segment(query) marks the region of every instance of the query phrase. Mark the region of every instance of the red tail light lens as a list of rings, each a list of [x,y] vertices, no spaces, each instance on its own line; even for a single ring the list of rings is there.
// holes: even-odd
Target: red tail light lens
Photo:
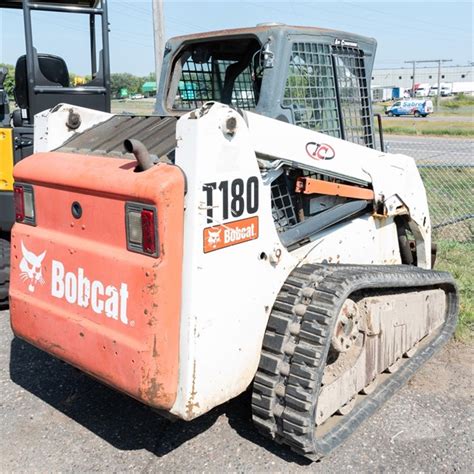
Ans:
[[[155,214],[153,210],[143,209],[141,212],[142,239],[142,246],[143,252],[152,255],[156,253],[156,243],[155,220]]]
[[[24,205],[24,192],[23,187],[18,185],[14,185],[14,194],[15,212],[15,216],[16,222],[23,222],[25,218]]]
[[[33,187],[29,184],[15,183],[14,189],[15,216],[16,222],[27,224],[35,226],[36,224],[35,207]]]
[[[128,250],[135,252],[141,253],[158,258],[159,252],[157,226],[157,215],[156,208],[138,203],[126,203],[126,209],[125,207],[126,217],[127,245]]]

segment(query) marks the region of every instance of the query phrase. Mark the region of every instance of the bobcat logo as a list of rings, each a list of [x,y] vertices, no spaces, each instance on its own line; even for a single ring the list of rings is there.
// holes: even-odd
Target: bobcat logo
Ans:
[[[44,284],[45,281],[42,275],[42,271],[41,266],[43,260],[46,254],[46,251],[39,255],[36,255],[27,249],[22,240],[21,247],[23,257],[20,263],[19,267],[21,271],[20,276],[21,281],[28,281],[28,290],[33,293],[37,284]]]
[[[214,231],[208,230],[208,242],[214,249],[220,241],[221,240],[220,235],[222,229],[217,230],[219,231]]]

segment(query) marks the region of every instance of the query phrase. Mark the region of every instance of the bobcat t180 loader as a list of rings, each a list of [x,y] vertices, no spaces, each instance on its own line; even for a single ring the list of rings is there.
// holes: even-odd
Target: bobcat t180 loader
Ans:
[[[322,457],[346,438],[415,372],[451,336],[456,323],[458,302],[455,283],[449,274],[432,270],[431,227],[425,191],[413,158],[375,150],[369,91],[375,41],[355,35],[311,28],[266,25],[255,28],[176,38],[167,44],[156,117],[115,116],[64,104],[36,117],[35,154],[15,166],[16,223],[12,233],[11,323],[16,335],[161,412],[190,421],[251,387],[253,419],[259,431],[311,459]],[[81,121],[76,131],[66,127],[71,108]]]

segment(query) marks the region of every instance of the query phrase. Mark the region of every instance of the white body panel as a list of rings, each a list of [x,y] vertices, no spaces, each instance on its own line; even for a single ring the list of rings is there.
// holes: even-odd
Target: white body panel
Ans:
[[[191,112],[178,121],[176,163],[185,173],[188,185],[185,202],[182,310],[181,315],[178,395],[171,412],[184,419],[192,419],[244,391],[252,381],[258,365],[263,337],[270,311],[283,282],[296,265],[326,261],[337,263],[395,264],[400,262],[396,227],[392,219],[403,207],[416,220],[420,245],[425,266],[429,266],[429,220],[425,192],[414,161],[410,157],[386,154],[321,134],[250,113],[244,113],[244,118],[234,110],[219,103],[202,111]],[[376,194],[386,206],[386,215],[377,217],[368,215],[332,227],[305,245],[289,253],[281,244],[271,214],[270,185],[262,180],[256,153],[261,163],[278,164],[279,160],[332,175],[371,183]],[[218,199],[208,206],[204,184],[217,183],[239,179],[244,180],[257,176],[259,184],[259,208],[254,216],[259,218],[259,235],[257,239],[205,253],[204,229],[211,225],[231,224],[236,218],[223,218],[223,202]],[[332,160],[314,160],[304,151],[307,142],[327,143],[336,151]],[[230,117],[236,120],[235,135],[225,134],[227,121]],[[213,209],[212,223],[208,223],[208,207]],[[238,219],[248,219],[250,215],[244,212]]]
[[[398,264],[401,260],[394,216],[407,214],[417,243],[418,266],[430,267],[430,224],[425,190],[413,159],[406,156],[386,154],[319,133],[251,113],[240,113],[222,104],[208,104],[201,109],[185,115],[177,122],[175,163],[184,171],[187,184],[185,200],[182,299],[180,322],[179,370],[177,397],[171,412],[182,419],[192,419],[243,392],[253,380],[259,361],[262,342],[269,315],[277,295],[289,273],[298,265],[318,262],[372,264]],[[306,169],[357,184],[372,186],[378,208],[383,208],[383,214],[368,214],[338,224],[310,238],[307,243],[289,252],[282,244],[273,221],[271,202],[271,184],[261,169],[277,171],[283,165]],[[75,133],[65,125],[71,107],[82,116],[79,132],[108,119],[112,115],[63,105],[36,117],[35,151],[47,151],[58,147]],[[235,190],[257,190],[251,205],[240,206],[223,193],[241,180],[244,186]],[[321,144],[332,153],[319,159],[307,149],[307,144]],[[237,242],[232,240],[238,222],[252,223],[239,230]],[[220,248],[228,234],[231,243]],[[209,203],[209,191],[212,187],[213,201]]]
[[[60,104],[53,108],[46,110],[35,115],[34,151],[35,153],[51,151],[57,148],[68,140],[77,133],[81,133],[95,125],[96,125],[109,119],[114,116],[111,114],[81,107],[64,104]],[[75,113],[79,115],[81,121],[80,126],[76,129],[72,129],[67,126],[68,118],[71,113]]]

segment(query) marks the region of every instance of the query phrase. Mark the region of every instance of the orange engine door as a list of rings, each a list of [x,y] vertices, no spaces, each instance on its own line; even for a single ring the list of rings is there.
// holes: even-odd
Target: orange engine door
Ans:
[[[32,184],[36,218],[36,226],[16,222],[12,232],[11,275],[10,293],[12,329],[17,336],[75,366],[104,382],[152,406],[165,410],[171,408],[176,396],[178,373],[179,327],[183,236],[184,178],[180,168],[162,163],[145,172],[134,172],[135,162],[123,159],[52,152],[35,155],[20,162],[14,170],[15,182]],[[127,249],[126,211],[131,203],[147,206],[155,212],[156,219],[154,227],[158,242],[154,257]],[[79,204],[80,214],[72,212],[74,203]]]

